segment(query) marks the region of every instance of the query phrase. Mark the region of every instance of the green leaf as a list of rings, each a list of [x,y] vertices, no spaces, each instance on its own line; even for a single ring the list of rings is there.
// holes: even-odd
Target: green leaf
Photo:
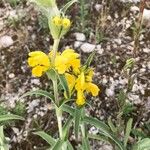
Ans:
[[[134,119],[130,118],[127,123],[125,134],[124,141],[124,146],[126,147],[130,134],[132,128],[132,124],[133,120]]]
[[[64,104],[61,106],[61,109],[65,112],[69,113],[70,115],[74,116],[75,111],[76,110],[68,105]]]
[[[57,75],[54,69],[51,69],[46,72],[46,73],[49,79],[53,80],[51,81],[56,80],[56,75]]]
[[[138,138],[142,138],[142,139],[147,137],[147,135],[140,129],[132,129],[132,131],[131,131],[133,135],[137,137]]]
[[[52,101],[53,103],[54,101],[54,96],[48,92],[43,90],[34,90],[36,91],[31,91],[26,93],[22,95],[19,99],[29,96],[33,95],[37,95],[46,97]]]
[[[7,115],[0,115],[0,122],[4,121],[13,120],[24,120],[24,118],[17,115],[9,114],[5,114]]]
[[[89,143],[89,141],[87,137],[86,137],[82,139],[82,143],[84,150],[91,150]]]
[[[106,136],[102,135],[101,135],[87,134],[89,135],[87,135],[88,137],[89,138],[102,141],[107,142],[109,142],[109,140]]]
[[[70,6],[71,6],[76,2],[78,2],[78,0],[72,0],[70,1],[64,6],[63,7],[61,10],[62,13],[63,11],[64,15]]]
[[[69,131],[73,118],[74,117],[70,116],[69,117],[66,122],[64,126],[63,127],[63,131],[62,129],[64,138],[66,141],[68,138]]]
[[[133,150],[150,150],[150,138],[145,138],[135,144],[132,149]]]
[[[62,75],[58,74],[59,79],[62,86],[66,94],[67,98],[70,98],[70,93],[67,81],[64,75]]]
[[[8,145],[4,135],[3,126],[0,126],[0,146],[1,150],[9,150],[9,145]]]
[[[78,137],[80,125],[81,116],[82,112],[82,108],[78,108],[78,106],[75,111],[75,117],[74,115],[75,119],[75,128],[74,126],[75,132],[75,136],[77,140],[78,138]]]
[[[52,149],[53,150],[60,150],[62,146],[64,143],[64,141],[60,139],[59,139]]]
[[[3,145],[4,143],[5,138],[3,130],[3,126],[0,126],[0,145]]]
[[[56,140],[49,135],[43,131],[37,131],[39,132],[34,132],[34,134],[39,136],[52,146],[55,145],[56,141]]]
[[[95,51],[91,53],[84,65],[86,66],[87,69],[90,65],[94,57],[96,52]]]
[[[101,134],[106,135],[104,136],[108,137],[113,141],[114,141],[120,150],[125,150],[124,146],[122,144],[117,138],[118,137],[115,137],[107,125],[104,123],[95,118],[85,116],[83,119],[84,122],[87,123],[88,123],[95,126],[96,127],[101,130]]]
[[[111,119],[111,117],[109,117],[108,120],[108,124],[114,134],[115,133],[117,132],[117,129],[113,123]]]
[[[73,146],[72,145],[68,140],[67,142],[67,144],[68,148],[67,146],[68,150],[74,150]]]

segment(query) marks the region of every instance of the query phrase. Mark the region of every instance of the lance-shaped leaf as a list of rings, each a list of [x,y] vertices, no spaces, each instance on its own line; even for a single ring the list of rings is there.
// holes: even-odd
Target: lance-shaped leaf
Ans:
[[[18,99],[20,99],[25,97],[34,95],[43,96],[49,99],[53,102],[54,102],[54,96],[48,92],[43,90],[34,90],[36,91],[31,91],[24,94]]]
[[[61,10],[62,13],[63,11],[64,15],[70,6],[71,6],[76,2],[78,2],[78,0],[72,0],[70,1],[64,6],[63,7]]]
[[[69,117],[66,122],[64,126],[63,127],[63,131],[62,129],[63,133],[63,136],[66,141],[68,138],[70,128],[73,118],[74,117],[70,116]]]
[[[133,150],[150,150],[150,138],[145,138],[135,144],[132,149]]]
[[[85,65],[87,69],[90,65],[93,59],[96,52],[95,51],[91,53],[84,65],[84,67]]]
[[[119,149],[120,150],[125,150],[124,146],[123,145],[117,138],[118,137],[115,137],[107,125],[104,123],[95,118],[85,116],[83,119],[84,122],[95,126],[96,128],[100,129],[101,133],[101,134],[105,135],[105,136],[110,138],[111,140],[115,142]]]
[[[54,146],[56,142],[57,141],[48,134],[43,131],[37,131],[39,132],[34,132],[34,134],[39,136],[52,146]]]
[[[130,133],[132,129],[132,124],[133,120],[134,119],[130,118],[127,123],[125,134],[124,141],[124,146],[126,147],[130,134]]]
[[[82,108],[77,107],[75,111],[75,115],[74,118],[75,116],[74,120],[75,118],[75,123],[74,127],[75,131],[75,136],[77,140],[78,138],[78,137],[80,125],[81,116],[82,112]]]
[[[74,150],[74,149],[72,145],[68,140],[67,142],[67,147],[68,149],[66,150]]]
[[[67,97],[68,98],[70,98],[70,93],[67,81],[64,75],[62,75],[58,74],[59,79],[60,83],[62,86],[64,90]]]
[[[51,150],[60,150],[61,148],[64,143],[64,141],[60,139],[59,139]]]
[[[69,113],[70,115],[74,116],[75,111],[76,110],[68,105],[64,104],[61,106],[61,109],[65,112]]]
[[[24,118],[17,115],[9,114],[5,114],[7,115],[0,115],[0,122],[4,121],[13,120],[24,120]]]
[[[3,128],[3,126],[0,126],[0,149],[3,150],[9,150],[9,145],[8,145],[4,135]]]
[[[88,138],[86,137],[85,136],[82,140],[83,149],[86,150],[91,150]]]

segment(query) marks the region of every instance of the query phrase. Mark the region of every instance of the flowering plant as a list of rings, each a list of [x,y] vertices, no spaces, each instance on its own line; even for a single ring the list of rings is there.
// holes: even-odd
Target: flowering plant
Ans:
[[[129,131],[126,137],[124,144],[115,135],[110,125],[113,125],[110,119],[109,126],[95,118],[86,115],[85,110],[85,106],[89,104],[86,98],[89,93],[93,96],[97,96],[100,91],[99,87],[95,84],[93,82],[94,69],[90,67],[91,62],[94,56],[94,53],[91,54],[87,60],[83,65],[81,64],[80,55],[72,49],[65,49],[61,52],[59,52],[59,43],[61,39],[69,30],[72,24],[70,20],[66,15],[66,10],[74,3],[78,0],[72,0],[66,4],[63,8],[59,10],[56,4],[56,0],[34,0],[35,3],[43,10],[46,15],[48,19],[48,23],[51,35],[54,40],[53,48],[47,54],[41,51],[34,51],[29,53],[28,64],[32,70],[32,75],[36,77],[40,77],[45,73],[50,81],[51,80],[53,84],[53,94],[50,94],[50,92],[42,90],[38,90],[25,93],[22,98],[33,94],[37,95],[41,95],[46,97],[52,101],[56,114],[58,125],[59,136],[56,138],[54,138],[43,131],[34,132],[41,137],[49,143],[52,150],[73,150],[74,147],[69,140],[70,127],[73,123],[75,139],[80,142],[79,148],[83,150],[90,150],[89,138],[95,139],[102,140],[115,144],[115,147],[120,150],[124,150],[129,136]],[[89,124],[94,126],[100,130],[99,135],[93,135],[88,133],[87,126]],[[62,119],[63,117],[63,112],[68,112],[68,117],[66,121]],[[128,124],[132,125],[132,119]]]

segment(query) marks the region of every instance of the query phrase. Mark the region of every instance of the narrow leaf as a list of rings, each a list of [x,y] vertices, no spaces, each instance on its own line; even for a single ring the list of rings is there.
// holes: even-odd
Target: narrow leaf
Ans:
[[[74,117],[70,116],[69,117],[64,126],[63,127],[63,135],[65,140],[69,139],[68,138],[69,131],[73,118]]]
[[[62,75],[58,74],[59,79],[62,86],[66,94],[67,98],[70,98],[70,93],[67,81],[64,75]]]
[[[64,104],[61,106],[61,109],[65,112],[69,113],[70,115],[74,116],[75,111],[76,110],[68,105]]]
[[[109,140],[106,136],[102,135],[100,135],[88,134],[88,136],[89,138],[101,141],[108,142]]]
[[[36,91],[31,91],[26,93],[19,98],[19,99],[29,96],[33,95],[37,95],[46,97],[52,101],[54,102],[54,96],[48,92],[43,90],[34,90]]]
[[[89,67],[93,59],[96,52],[94,52],[96,51],[92,52],[85,63],[85,66],[88,67]]]
[[[75,113],[75,117],[74,115],[75,119],[75,136],[77,140],[78,138],[79,130],[81,117],[82,109],[83,108],[76,108]]]
[[[1,121],[14,120],[24,120],[24,118],[17,115],[9,114],[5,114],[7,115],[0,115],[0,123]]]
[[[89,141],[87,137],[85,137],[84,139],[83,137],[82,143],[85,150],[91,150],[89,143]]]
[[[34,134],[39,136],[52,146],[56,143],[56,140],[49,135],[43,131],[37,131],[39,132],[34,132]]]
[[[60,149],[64,143],[64,141],[60,139],[59,139],[52,149],[53,150],[60,150]]]
[[[135,144],[132,149],[133,150],[150,150],[150,138],[145,138]]]
[[[65,14],[69,7],[71,6],[76,2],[78,2],[78,0],[73,0],[69,1],[65,6],[62,6],[64,7],[60,10]]]
[[[101,130],[101,134],[105,135],[105,136],[110,138],[110,139],[114,141],[120,150],[125,150],[124,146],[122,144],[117,138],[117,137],[114,136],[108,126],[104,123],[95,118],[85,116],[83,119],[84,122],[87,123],[88,123],[95,126],[96,127]]]
[[[72,145],[68,140],[67,142],[67,144],[68,148],[67,146],[68,150],[74,150],[73,146]]]
[[[127,123],[125,134],[124,141],[124,146],[126,147],[130,134],[130,133],[132,129],[132,124],[133,120],[134,119],[130,118]]]
[[[108,124],[112,131],[112,132],[116,133],[117,131],[117,129],[113,123],[111,119],[111,117],[109,117],[108,120]]]

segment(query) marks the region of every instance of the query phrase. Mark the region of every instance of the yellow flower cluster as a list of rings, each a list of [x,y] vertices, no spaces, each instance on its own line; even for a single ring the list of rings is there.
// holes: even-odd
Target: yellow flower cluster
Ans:
[[[77,96],[76,103],[79,106],[81,106],[85,104],[85,94],[90,93],[94,96],[97,96],[99,92],[99,90],[98,86],[93,83],[92,84],[93,71],[91,68],[85,69],[82,67],[81,66],[79,56],[78,52],[77,54],[73,49],[66,49],[61,53],[57,53],[54,64],[52,66],[51,62],[53,50],[48,55],[40,51],[36,51],[29,53],[28,63],[31,68],[32,66],[32,74],[35,76],[40,77],[44,73],[53,67],[54,69],[58,71],[59,74],[65,74],[65,76],[67,80],[71,96],[75,91]]]
[[[62,18],[59,16],[55,16],[52,21],[53,21],[53,23],[57,26],[63,26],[65,28],[69,28],[71,25],[71,23],[69,19],[67,18]]]
[[[32,66],[32,73],[33,75],[38,77],[42,76],[42,74],[48,70],[51,66],[51,64],[48,56],[44,53],[40,51],[36,51],[34,52],[30,52],[29,54],[28,63],[31,68]]]
[[[90,93],[94,96],[97,96],[99,92],[99,90],[98,86],[93,83],[92,84],[93,70],[91,69],[87,69],[89,70],[84,71],[81,69],[78,73],[73,75],[74,74],[72,74],[67,73],[65,74],[69,87],[71,94],[74,88],[77,93],[76,105],[81,106],[85,104],[85,95],[86,93]]]
[[[70,49],[67,49],[63,51],[62,54],[58,53],[57,54],[55,60],[55,65],[54,63],[55,68],[58,72],[59,74],[63,74],[70,69],[71,69],[75,72],[78,71],[79,66],[80,68],[80,63],[79,54],[75,53],[74,50]],[[48,55],[40,51],[34,51],[29,53],[28,63],[31,68],[32,66],[32,73],[33,75],[38,77],[42,76],[43,73],[47,71],[47,70],[52,68],[51,62],[52,56],[52,52]]]

